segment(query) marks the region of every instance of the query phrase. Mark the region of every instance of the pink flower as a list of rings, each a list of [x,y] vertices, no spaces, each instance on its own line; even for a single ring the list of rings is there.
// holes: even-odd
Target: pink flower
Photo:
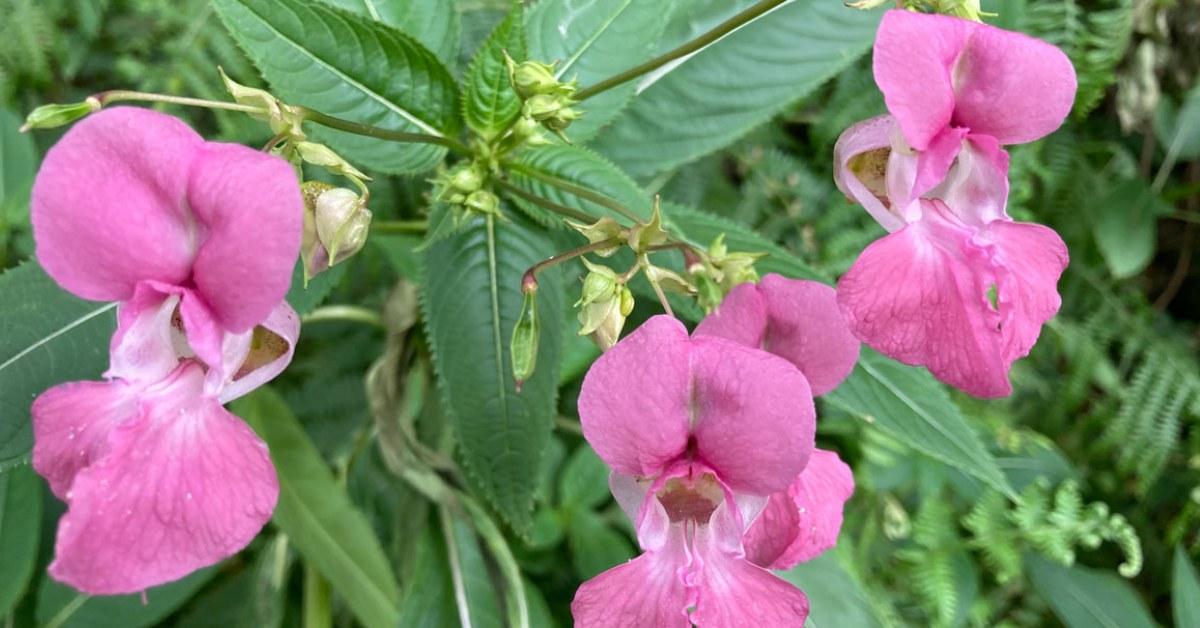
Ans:
[[[690,622],[713,628],[733,626],[790,627],[802,625],[809,609],[804,593],[747,560],[742,540],[747,527],[774,493],[787,490],[806,465],[812,452],[815,414],[807,381],[791,363],[765,352],[711,336],[689,337],[683,325],[668,316],[654,317],[598,359],[585,378],[578,403],[584,434],[599,456],[614,470],[610,483],[617,500],[634,520],[643,555],[583,583],[571,604],[577,627],[635,626],[689,627]]]
[[[745,283],[733,289],[717,309],[700,323],[695,332],[697,336],[709,335],[723,337],[747,346],[757,347],[786,359],[799,369],[807,379],[815,396],[832,390],[848,376],[858,359],[860,346],[840,313],[834,289],[819,282],[787,278],[769,273],[758,283]],[[750,526],[743,540],[747,558],[755,564],[772,569],[786,569],[815,557],[835,545],[841,527],[844,503],[853,495],[854,483],[851,469],[833,452],[815,448],[806,467],[785,490],[772,494],[764,511]]]
[[[48,389],[33,402],[34,466],[69,508],[59,525],[52,576],[90,594],[131,593],[181,577],[244,548],[270,517],[279,488],[264,442],[221,405],[275,377],[289,363],[300,324],[284,300],[299,247],[303,206],[295,173],[285,161],[239,146],[206,142],[179,120],[143,109],[117,108],[92,115],[75,126],[46,156],[32,191],[32,218],[38,259],[58,284],[84,299],[120,301],[106,382],[70,382]]]
[[[895,10],[884,15],[875,44],[874,73],[891,115],[865,121],[846,130],[834,151],[838,188],[865,207],[890,234],[870,245],[838,284],[838,300],[856,336],[879,351],[905,363],[925,366],[939,379],[979,397],[997,397],[1011,393],[1008,372],[1013,362],[1030,352],[1044,322],[1053,316],[1061,303],[1055,286],[1069,259],[1065,245],[1054,231],[1039,225],[1013,222],[1006,212],[1008,157],[1001,145],[1033,141],[1055,130],[1069,113],[1075,93],[1075,75],[1067,56],[1050,44],[1020,34],[957,18]]]

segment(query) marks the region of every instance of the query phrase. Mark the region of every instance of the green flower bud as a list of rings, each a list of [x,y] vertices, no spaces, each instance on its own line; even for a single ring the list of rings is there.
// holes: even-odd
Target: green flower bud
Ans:
[[[304,263],[306,280],[355,254],[366,244],[372,214],[363,204],[363,200],[353,191],[319,182],[306,182],[302,187],[305,204],[304,227],[301,252]]]
[[[634,307],[634,298],[629,288],[622,283],[616,273],[606,266],[594,264],[583,258],[583,262],[590,271],[585,278],[581,298],[575,305],[581,308],[578,317],[581,327],[578,335],[588,335],[603,350],[607,350],[618,340],[626,318]]]
[[[28,115],[24,123],[19,130],[23,133],[33,129],[43,129],[54,128],[71,123],[101,109],[102,105],[99,100],[94,97],[90,97],[83,102],[67,104],[50,104],[37,107]]]
[[[500,216],[499,203],[499,199],[495,194],[488,190],[478,190],[469,194],[465,199],[464,204],[468,210],[476,212],[485,215]]]
[[[538,94],[526,100],[523,106],[523,114],[540,122],[543,122],[556,115],[565,107],[569,106],[561,97],[548,94]]]
[[[524,100],[540,94],[561,94],[561,85],[555,76],[553,66],[533,61],[525,61],[514,66],[510,65],[513,86],[517,92]]]
[[[536,120],[528,116],[521,116],[512,127],[512,136],[516,144],[525,144],[531,146],[540,146],[549,144],[550,142],[542,133],[541,128],[541,124]]]
[[[514,327],[510,345],[512,368],[517,390],[519,392],[524,382],[533,374],[536,364],[540,331],[540,327],[537,312],[537,292],[536,283],[532,283],[532,287],[524,290],[524,298],[521,311],[517,322]]]

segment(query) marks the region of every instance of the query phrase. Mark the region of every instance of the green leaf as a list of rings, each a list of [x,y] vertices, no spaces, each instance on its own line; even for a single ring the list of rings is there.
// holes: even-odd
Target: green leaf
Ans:
[[[1157,241],[1157,216],[1171,213],[1172,207],[1158,197],[1146,182],[1141,179],[1128,179],[1105,190],[1091,207],[1093,232],[1100,251],[1113,276],[1117,278],[1127,278],[1142,272],[1152,259]]]
[[[399,610],[399,589],[384,552],[368,521],[350,500],[343,486],[337,481],[293,414],[276,392],[268,388],[263,388],[231,405],[234,412],[245,419],[267,443],[279,478],[280,494],[273,521],[289,538],[309,564],[313,565],[345,601],[359,621],[370,628],[396,626]]]
[[[460,18],[454,2],[431,2],[427,0],[323,0],[327,3],[365,16],[398,29],[413,37],[434,53],[448,68],[456,64],[461,31]]]
[[[5,226],[26,223],[28,218],[27,204],[38,161],[36,148],[31,136],[17,131],[22,123],[20,117],[6,110],[0,109],[0,238],[3,238]]]
[[[292,104],[307,106],[327,114],[391,130],[442,136],[455,133],[457,126],[457,94],[453,78],[439,60],[416,40],[384,24],[310,0],[213,0],[213,6],[236,41],[241,45],[280,98]],[[435,145],[388,142],[314,126],[311,136],[328,143],[346,158],[382,172],[395,174],[429,170],[445,156],[445,149]]]
[[[1182,545],[1177,545],[1175,549],[1173,572],[1172,599],[1175,623],[1178,627],[1191,626],[1200,626],[1200,580],[1195,569]]]
[[[468,520],[451,514],[444,506],[441,511],[442,527],[448,550],[448,561],[461,626],[475,628],[500,628],[504,626],[499,599],[490,577],[479,542]]]
[[[426,526],[416,545],[416,556],[412,574],[407,581],[400,609],[400,620],[396,625],[408,628],[441,628],[455,625],[457,619],[454,592],[444,538],[438,534],[435,526]]]
[[[806,628],[833,628],[847,626],[868,628],[880,625],[873,613],[868,597],[858,582],[840,563],[837,551],[828,551],[809,561],[799,564],[790,570],[779,573],[780,577],[802,589],[809,600],[811,611],[805,624]]]
[[[1156,626],[1134,588],[1126,581],[1111,573],[1078,566],[1066,567],[1033,553],[1026,555],[1028,575],[1034,588],[1049,605],[1067,628],[1152,628]]]
[[[944,389],[927,371],[891,360],[868,348],[864,348],[858,364],[848,380],[824,398],[846,411],[861,418],[890,436],[929,456],[975,477],[994,488],[1011,496],[1016,496],[996,462]]]
[[[469,126],[487,140],[491,140],[510,125],[520,114],[522,102],[513,88],[505,58],[506,53],[518,63],[526,59],[526,48],[522,20],[522,6],[518,1],[504,19],[499,23],[476,53],[465,79],[464,118]]]
[[[581,444],[567,462],[559,481],[559,502],[564,507],[590,509],[598,506],[609,497],[608,477],[609,469],[587,444]]]
[[[557,62],[555,73],[560,80],[578,79],[581,87],[586,87],[650,59],[676,6],[675,0],[649,2],[634,0],[593,0],[588,2],[542,1],[536,4],[528,13],[525,27],[530,59],[546,63]],[[587,100],[584,106],[585,115],[571,125],[567,133],[574,141],[585,141],[613,119],[632,98],[636,89],[636,82],[630,82],[606,91]]]
[[[1168,154],[1174,153],[1179,160],[1187,160],[1200,158],[1200,85],[1194,86],[1184,97],[1182,106],[1177,108],[1174,102],[1169,96],[1162,99],[1154,121],[1154,129],[1160,145]]]
[[[587,580],[612,567],[627,561],[635,556],[634,548],[627,537],[612,527],[602,518],[590,511],[578,511],[573,513],[567,532],[567,538],[571,553],[572,565],[576,575],[582,580]]]
[[[147,590],[144,594],[90,597],[55,581],[46,574],[39,584],[36,614],[39,625],[53,624],[59,628],[139,628],[154,625],[166,618],[200,590],[218,571],[218,567],[210,567],[193,573],[180,580]]]
[[[548,444],[556,411],[557,381],[563,333],[557,324],[544,326],[540,343],[538,368],[517,394],[511,371],[509,340],[522,303],[521,276],[530,266],[554,253],[552,241],[543,233],[515,216],[513,222],[475,217],[464,230],[431,246],[427,251],[423,287],[423,310],[444,403],[457,437],[461,457],[473,487],[488,500],[514,529],[521,533],[529,529],[541,458]],[[552,269],[540,275],[539,310],[545,320],[562,320],[565,299],[559,270]]]
[[[790,252],[740,223],[702,211],[667,202],[663,208],[665,220],[678,235],[699,246],[706,247],[720,234],[726,234],[725,241],[730,251],[767,253],[766,257],[755,262],[755,267],[761,275],[776,273],[792,278],[802,278],[829,282],[829,278]]]
[[[21,466],[0,476],[0,565],[4,565],[0,572],[0,617],[8,614],[24,592],[33,572],[37,556],[41,517],[42,501],[41,481],[30,466]]]
[[[650,198],[636,183],[611,162],[592,151],[579,146],[554,144],[523,151],[510,166],[509,181],[525,191],[561,205],[582,211],[598,218],[608,216],[627,226],[633,223],[613,209],[577,194],[564,190],[553,182],[563,182],[595,192],[619,204],[644,220],[649,219],[651,210]],[[514,195],[513,200],[534,218],[545,217],[546,210]]]
[[[291,286],[287,295],[286,300],[300,316],[309,313],[323,302],[342,279],[350,262],[336,265],[312,278],[305,287],[302,262],[297,262],[293,272]]]
[[[753,21],[679,63],[666,66],[637,80],[635,99],[592,145],[638,178],[664,171],[724,147],[781,111],[856,60],[871,47],[880,13],[848,10],[840,2],[791,2]],[[733,3],[728,0],[706,0],[692,3],[673,20],[659,49],[665,51],[693,38],[750,4],[749,0]]]
[[[115,328],[115,304],[83,301],[64,291],[35,263],[30,262],[0,274],[0,318],[5,329],[0,336],[0,471],[26,458],[32,446],[30,406],[36,396],[51,386],[68,381],[98,378],[107,366],[109,340]]]

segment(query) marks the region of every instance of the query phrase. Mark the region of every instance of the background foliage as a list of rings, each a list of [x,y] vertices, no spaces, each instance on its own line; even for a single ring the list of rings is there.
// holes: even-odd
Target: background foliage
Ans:
[[[0,0],[0,258],[0,530],[0,616],[14,626],[285,626],[331,617],[332,625],[497,626],[527,618],[532,626],[570,625],[568,605],[578,583],[635,554],[630,525],[607,494],[606,470],[580,437],[574,406],[580,378],[598,351],[573,326],[579,271],[569,267],[544,279],[542,364],[521,398],[510,395],[507,336],[521,302],[515,288],[525,267],[573,242],[564,232],[537,227],[538,207],[505,199],[511,222],[498,223],[495,254],[481,219],[422,247],[421,236],[375,233],[363,253],[288,297],[303,315],[323,303],[353,303],[382,312],[380,326],[310,320],[292,366],[280,380],[234,407],[272,446],[282,483],[279,512],[265,532],[243,554],[139,598],[87,599],[45,577],[60,505],[28,467],[28,399],[52,382],[99,375],[113,311],[63,294],[32,264],[27,192],[39,158],[59,133],[17,134],[18,121],[33,107],[119,87],[224,100],[217,65],[241,83],[263,85],[255,63],[278,96],[389,128],[461,128],[489,129],[505,98],[486,82],[497,46],[483,44],[509,7],[502,0],[327,2],[389,27],[348,25],[349,36],[313,24],[342,15],[306,1]],[[1041,142],[1013,148],[1011,214],[1052,225],[1068,243],[1073,260],[1060,285],[1065,304],[1029,358],[1016,364],[1012,398],[984,403],[941,387],[927,375],[866,352],[852,379],[820,404],[819,441],[852,463],[857,484],[837,550],[785,574],[813,600],[812,625],[1200,626],[1200,587],[1194,566],[1200,554],[1200,278],[1194,260],[1200,214],[1200,5],[1186,0],[996,0],[994,23],[1044,38],[1064,48],[1077,68],[1081,90],[1065,128]],[[878,14],[850,11],[834,0],[800,0],[714,44],[671,72],[604,93],[569,133],[583,145],[523,156],[511,183],[569,206],[600,214],[595,203],[548,187],[528,172],[547,173],[597,189],[641,212],[660,193],[673,229],[703,243],[726,231],[731,249],[769,252],[759,271],[832,280],[883,230],[836,192],[829,169],[833,143],[846,125],[883,111],[867,54]],[[665,1],[648,17],[645,3],[539,1],[492,37],[589,84],[689,39],[733,12],[726,0]],[[425,219],[434,205],[424,173],[445,151],[428,145],[404,148],[327,132],[321,136],[371,173],[376,219]],[[270,131],[240,114],[172,109],[211,137],[261,146]],[[338,57],[350,40],[379,49],[390,65],[350,62],[341,73],[290,67],[295,54]],[[273,11],[303,15],[294,32],[263,36]],[[400,66],[429,90],[388,92],[388,74]],[[423,468],[474,497],[439,501]],[[458,100],[453,81],[469,76],[472,99]],[[630,325],[655,312],[644,292]]]

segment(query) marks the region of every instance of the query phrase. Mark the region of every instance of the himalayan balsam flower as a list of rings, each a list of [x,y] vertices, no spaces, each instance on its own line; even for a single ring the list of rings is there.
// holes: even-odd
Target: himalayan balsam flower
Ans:
[[[667,316],[656,316],[600,357],[585,377],[578,403],[585,438],[613,471],[610,484],[616,499],[633,519],[643,554],[582,584],[571,606],[577,626],[584,628],[638,626],[687,627],[691,622],[714,628],[750,625],[766,628],[802,626],[809,606],[802,592],[747,559],[742,540],[748,527],[775,492],[786,491],[808,462],[813,450],[815,412],[807,380],[792,364],[766,352],[712,336],[690,337],[681,323]]]
[[[143,109],[117,108],[92,115],[72,128],[46,156],[32,191],[32,219],[38,260],[62,287],[85,299],[119,302],[118,327],[110,346],[110,367],[103,382],[71,382],[48,389],[33,402],[34,466],[69,508],[60,522],[51,575],[91,595],[139,592],[216,562],[245,547],[267,521],[277,500],[278,484],[264,442],[220,405],[253,389],[279,373],[288,363],[300,325],[284,299],[300,243],[303,204],[294,172],[285,161],[240,146],[206,142],[178,119]]]
[[[1033,347],[1043,323],[1056,313],[1061,302],[1055,285],[1069,259],[1065,245],[1054,231],[1039,225],[1015,222],[1006,214],[1008,157],[1001,145],[1031,142],[1057,129],[1071,109],[1076,85],[1074,70],[1065,54],[1050,44],[1019,34],[962,19],[895,10],[883,17],[874,48],[874,75],[891,113],[848,128],[834,149],[838,188],[865,207],[890,234],[868,246],[838,284],[838,300],[855,334],[870,346],[904,363],[926,366],[937,378],[976,396],[995,397],[1010,394],[1009,368]]]

